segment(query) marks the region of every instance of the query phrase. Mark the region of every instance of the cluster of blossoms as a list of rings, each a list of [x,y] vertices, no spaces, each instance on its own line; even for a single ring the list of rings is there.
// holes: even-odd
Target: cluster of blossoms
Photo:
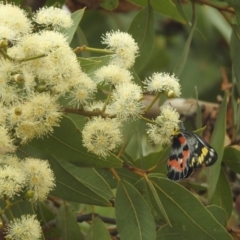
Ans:
[[[7,225],[7,229],[6,234],[7,232],[6,239],[23,240],[36,240],[40,239],[41,235],[41,229],[40,225],[38,221],[34,215],[22,215],[20,219],[18,218],[16,218]]]
[[[41,137],[52,132],[54,127],[59,126],[62,115],[58,101],[59,98],[69,92],[69,98],[75,98],[76,92],[84,82],[89,80],[82,71],[75,55],[69,46],[67,40],[58,30],[71,27],[73,23],[70,16],[60,9],[54,8],[43,8],[36,13],[31,20],[27,17],[27,13],[23,10],[16,6],[11,4],[5,4],[1,2],[0,5],[0,97],[1,101],[0,106],[0,132],[1,136],[0,145],[0,197],[14,201],[19,196],[34,202],[45,200],[50,191],[55,187],[55,180],[54,175],[47,161],[33,158],[27,158],[20,160],[14,155],[8,154],[16,150],[16,143],[24,144],[36,137]],[[37,221],[35,216],[23,214],[21,218],[16,218],[6,224],[6,239],[23,239],[30,240],[40,239],[41,235],[40,223]],[[93,91],[96,91],[96,85],[91,81]],[[34,31],[39,28],[40,29],[48,28],[53,30],[48,30]]]
[[[92,117],[84,127],[82,133],[83,145],[91,152],[101,157],[105,157],[119,146],[123,140],[121,129],[124,121],[139,119],[144,112],[143,99],[143,89],[135,83],[131,69],[139,52],[138,45],[130,34],[119,31],[108,32],[102,36],[102,43],[107,45],[106,49],[111,55],[108,65],[100,68],[90,76],[83,72],[75,54],[69,46],[67,38],[61,33],[62,29],[71,27],[73,23],[69,15],[62,10],[53,7],[41,9],[33,15],[30,21],[25,11],[13,5],[0,3],[0,97],[1,101],[0,108],[0,151],[3,155],[16,149],[14,142],[25,144],[37,137],[41,137],[53,132],[54,127],[59,126],[62,116],[60,100],[64,99],[66,104],[85,111],[96,111],[100,114]],[[34,201],[43,201],[55,185],[53,174],[46,161],[30,158],[20,161],[15,157],[7,155],[0,160],[0,194],[12,199],[27,189],[35,194],[30,198]],[[169,106],[163,106],[161,110],[161,115],[154,120],[154,124],[148,124],[147,134],[154,144],[169,144],[173,131],[178,128],[179,116],[176,111]],[[180,96],[180,86],[176,77],[165,73],[155,73],[143,82],[147,91],[159,94],[163,93],[170,97]],[[26,215],[9,223],[7,230],[7,237],[13,239],[38,239],[40,235],[39,224],[34,216]],[[94,100],[97,90],[97,83],[108,89],[107,99],[103,102]],[[33,225],[28,227],[28,232],[21,231],[29,225],[29,221],[33,221]]]
[[[99,82],[110,86],[110,97],[107,104],[97,101],[86,106],[86,109],[91,111],[95,110],[102,111],[110,116],[114,116],[115,120],[107,119],[95,118],[88,122],[83,131],[83,145],[90,151],[100,156],[105,157],[121,143],[121,131],[116,131],[122,124],[126,120],[139,118],[143,111],[143,103],[142,105],[143,93],[141,87],[134,83],[132,74],[128,69],[134,64],[138,51],[138,46],[129,34],[118,31],[114,32],[113,31],[103,36],[103,40],[102,43],[107,44],[109,49],[114,52],[110,60],[110,64],[97,70],[95,74]],[[178,128],[179,115],[176,111],[170,107],[163,107],[161,115],[155,120],[155,124],[148,124],[149,129],[146,131],[153,143],[158,144],[165,144],[170,143],[173,131]],[[143,82],[147,91],[157,93],[163,93],[170,97],[178,97],[180,94],[180,85],[177,78],[166,73],[154,73],[151,77]],[[108,124],[108,132],[103,125],[104,121]],[[99,123],[97,127],[97,122]]]
[[[148,126],[147,133],[150,139],[154,144],[159,145],[170,144],[173,133],[179,128],[179,113],[169,105],[164,105],[159,109],[161,110],[161,114],[155,120],[155,124],[147,124]]]
[[[45,200],[50,191],[55,187],[55,180],[54,175],[47,161],[33,158],[27,158],[20,161],[16,156],[10,155],[3,155],[0,160],[0,198],[6,197],[9,199],[13,199],[21,194],[25,192],[25,198],[30,199],[34,202],[41,201]],[[35,219],[35,216],[31,215],[22,215],[20,219],[16,218],[12,221],[7,224],[6,238],[9,239],[20,240],[24,239],[35,240],[40,239],[41,233],[40,223]]]

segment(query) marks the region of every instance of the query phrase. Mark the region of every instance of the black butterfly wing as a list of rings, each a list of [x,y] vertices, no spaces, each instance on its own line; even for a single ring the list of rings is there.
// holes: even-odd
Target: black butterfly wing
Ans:
[[[217,154],[215,150],[205,141],[199,136],[197,134],[183,130],[182,133],[185,138],[186,138],[190,151],[190,155],[188,159],[188,164],[190,168],[197,168],[209,166],[213,165],[217,160]]]
[[[190,176],[193,172],[193,168],[189,167],[188,162],[189,162],[189,158],[191,154],[187,140],[184,135],[180,132],[179,134],[173,137],[172,147],[169,155],[168,166],[167,164],[168,173],[167,175],[169,179],[176,181],[179,181]]]

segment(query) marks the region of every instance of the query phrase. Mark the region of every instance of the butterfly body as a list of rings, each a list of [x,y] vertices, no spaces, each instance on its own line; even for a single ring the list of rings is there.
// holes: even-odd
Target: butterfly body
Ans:
[[[167,173],[168,178],[175,181],[179,181],[188,177],[192,174],[194,168],[204,167],[213,165],[217,159],[217,154],[215,150],[206,142],[202,138],[196,134],[185,130],[181,124],[179,130],[173,135],[172,146],[169,156],[168,164],[167,169],[168,167],[168,175]]]

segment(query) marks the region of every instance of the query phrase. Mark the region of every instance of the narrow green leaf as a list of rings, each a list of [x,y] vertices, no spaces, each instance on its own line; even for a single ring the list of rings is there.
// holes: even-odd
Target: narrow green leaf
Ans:
[[[201,239],[216,239],[214,240],[223,239],[228,240],[232,239],[225,228],[215,219],[197,198],[186,189],[180,185],[160,175],[154,174],[149,174],[148,178],[153,184],[155,188],[165,210],[168,216],[173,227],[174,231],[180,234],[188,239],[196,239],[196,236],[201,236]]]
[[[131,240],[135,239],[140,240],[147,240],[156,238],[156,233],[154,220],[149,207],[145,201],[140,193],[129,183],[125,181],[120,181],[117,188],[115,205],[116,213],[117,228],[119,232],[121,239],[126,240]]]
[[[97,218],[93,218],[95,219],[93,220],[90,228],[86,236],[86,240],[99,240],[100,237],[101,239],[102,240],[110,240],[110,236],[109,233],[101,219]]]
[[[83,185],[87,188],[92,191],[96,194],[107,200],[109,200],[113,198],[113,194],[111,190],[111,189],[107,183],[101,176],[94,168],[81,168],[71,164],[68,162],[61,159],[56,158],[56,159],[61,165],[64,169],[74,177]]]
[[[100,5],[101,7],[109,11],[111,11],[115,9],[118,5],[118,0],[103,0],[101,4]]]
[[[83,16],[85,8],[84,8],[80,10],[75,11],[77,12],[72,13],[71,18],[73,20],[73,24],[70,28],[66,29],[63,30],[62,33],[63,34],[67,37],[67,40],[69,44],[70,44],[77,29]]]
[[[174,3],[179,13],[184,21],[184,23],[189,23],[188,19],[183,9],[183,5],[181,1],[182,0],[173,0]]]
[[[141,177],[131,171],[127,170],[129,169],[122,168],[118,168],[120,169],[116,169],[117,174],[118,174],[121,179],[126,181],[133,185],[138,181],[139,181],[140,178]]]
[[[228,147],[224,149],[223,161],[227,166],[231,168],[231,170],[235,172],[240,174],[240,151],[233,147]]]
[[[196,19],[193,23],[192,21],[192,26],[187,40],[184,47],[182,54],[176,66],[174,71],[177,76],[181,76],[180,75],[186,63],[190,47],[194,31],[195,31],[196,21]]]
[[[142,87],[143,87],[143,84],[141,80],[137,74],[135,68],[132,67],[130,70],[130,72],[131,72],[133,77],[133,81],[138,85]]]
[[[227,223],[228,217],[225,210],[223,208],[213,205],[211,205],[206,207],[207,209],[214,217],[221,225],[225,227]]]
[[[43,151],[36,149],[31,146],[26,145],[22,147],[16,152],[18,157],[22,158],[27,157],[32,157],[39,158],[44,160],[48,160],[50,166],[54,173],[56,180],[56,187],[50,193],[50,194],[58,197],[68,201],[83,203],[93,205],[103,206],[108,207],[113,205],[109,201],[112,197],[112,193],[108,185],[103,178],[103,177],[96,173],[94,169],[88,169],[84,168],[82,169],[75,166],[64,160],[54,157],[50,155]],[[82,172],[86,171],[88,173],[92,175],[87,177],[84,173],[81,177],[76,174],[78,168]],[[73,171],[74,166],[77,170]]]
[[[172,226],[169,219],[167,214],[165,210],[157,193],[156,190],[151,182],[152,181],[146,181],[146,184],[148,188],[148,192],[151,203],[153,206],[155,211],[161,216],[162,216],[165,221],[168,225],[172,227]]]
[[[109,185],[111,189],[115,189],[117,187],[117,183],[118,183],[116,178],[113,176],[112,172],[108,169],[97,168],[95,169],[98,173]],[[117,170],[116,168],[115,170]],[[129,170],[128,172],[130,172]],[[134,175],[136,175],[135,173]]]
[[[178,10],[172,1],[166,0],[160,0],[162,1],[156,0],[151,0],[150,2],[154,10],[158,13],[160,13],[160,14],[171,18],[182,23],[186,23],[186,21],[179,12]]]
[[[236,78],[233,78],[236,84],[238,92],[239,95],[240,93],[240,70],[239,66],[240,58],[240,42],[238,34],[237,36],[237,31],[238,33],[240,32],[240,28],[239,26],[235,26],[235,31],[232,31],[232,33],[230,43],[230,51],[232,60],[233,68],[233,76]]]
[[[51,165],[51,168],[54,172],[56,177],[57,183],[56,187],[51,194],[59,197],[69,201],[84,203],[92,205],[105,206],[111,206],[111,203],[109,201],[112,197],[112,193],[109,187],[105,181],[92,169],[83,169],[75,167],[75,171],[73,170],[75,166],[59,158],[50,158],[49,161]],[[83,174],[81,177],[80,174],[75,175],[78,170]],[[85,170],[87,174],[91,174],[89,176],[83,173]]]
[[[230,218],[230,217],[232,213],[232,204],[233,206],[232,199],[232,191],[227,178],[224,172],[224,170],[222,166],[221,169],[220,174],[215,191],[213,195],[210,203],[218,206],[225,210],[228,218]]]
[[[186,238],[180,234],[176,232],[173,228],[168,225],[164,225],[164,226],[160,228],[157,232],[157,240],[186,240],[189,238]]]
[[[67,117],[63,117],[63,118],[59,127],[54,128],[54,133],[50,136],[45,137],[41,139],[35,139],[29,144],[38,149],[48,152],[53,155],[59,157],[79,166],[99,167],[106,168],[110,167],[117,168],[122,167],[122,161],[114,155],[112,154],[105,158],[101,158],[87,152],[87,149],[82,146],[82,138],[81,134],[79,130],[73,122]]]
[[[77,223],[76,219],[76,215],[75,211],[70,204],[69,204],[65,202],[60,206],[56,219],[56,225],[60,233],[61,237],[62,240],[66,240],[75,239],[83,240],[84,239],[80,232],[80,229]]]
[[[212,166],[208,168],[206,168],[208,176],[208,197],[209,201],[211,199],[216,189],[219,177],[221,168],[221,164],[224,150],[224,144],[226,125],[226,112],[228,95],[225,95],[222,103],[220,106],[218,116],[215,124],[214,129],[211,140],[211,146],[216,150],[218,155],[218,159],[216,163]]]
[[[134,68],[138,71],[142,69],[142,68],[146,63],[150,56],[154,40],[154,13],[152,8],[149,4],[148,6],[141,10],[136,16],[133,20],[130,27],[128,31],[132,36],[138,44],[140,50],[139,55],[136,59],[136,63],[134,64]]]

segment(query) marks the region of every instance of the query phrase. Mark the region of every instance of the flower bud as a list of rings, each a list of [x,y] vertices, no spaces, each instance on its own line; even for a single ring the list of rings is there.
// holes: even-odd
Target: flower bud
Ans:
[[[14,78],[14,80],[18,83],[22,83],[24,80],[24,78],[22,74],[15,74],[13,78]]]
[[[22,113],[22,108],[20,107],[16,107],[14,110],[15,115],[20,116]]]
[[[176,97],[176,95],[174,91],[173,90],[169,90],[167,93],[168,98],[172,98]]]
[[[8,41],[3,39],[1,40],[0,41],[0,48],[4,48],[8,47]]]
[[[23,198],[28,199],[32,199],[33,198],[35,193],[33,192],[35,191],[29,190],[25,193],[25,197]]]

